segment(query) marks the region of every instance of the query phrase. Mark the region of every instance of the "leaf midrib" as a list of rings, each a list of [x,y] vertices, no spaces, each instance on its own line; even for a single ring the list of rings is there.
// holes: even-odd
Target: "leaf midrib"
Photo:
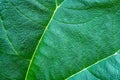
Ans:
[[[46,27],[45,28],[45,29],[42,35],[39,40],[34,52],[33,53],[32,57],[28,66],[27,72],[26,73],[25,80],[27,80],[29,73],[30,68],[32,63],[37,50],[38,50],[38,48],[47,30],[54,17],[56,13],[56,12],[61,5],[63,4],[64,0],[61,2],[62,3],[58,5],[57,0],[55,0],[55,4],[56,2],[55,6],[56,4],[55,10],[54,10],[52,15]]]

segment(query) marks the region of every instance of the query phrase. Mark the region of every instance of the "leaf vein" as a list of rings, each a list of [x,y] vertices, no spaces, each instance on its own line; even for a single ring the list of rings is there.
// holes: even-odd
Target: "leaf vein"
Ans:
[[[46,32],[50,24],[51,23],[54,16],[59,7],[61,6],[64,1],[58,6],[56,5],[56,7],[47,25],[46,26],[44,31],[42,35],[39,40],[35,50],[30,61],[27,72],[26,73],[25,80],[27,80],[27,79],[31,65],[37,50]],[[55,2],[57,5],[57,0],[55,0]]]
[[[14,8],[15,8],[18,13],[25,17],[29,20],[30,20],[36,24],[40,23],[36,21],[27,16],[22,12],[20,12],[22,11],[18,9],[14,3],[10,0],[9,1]]]
[[[19,54],[16,50],[9,38],[7,31],[5,26],[3,17],[1,15],[1,20],[3,28],[6,34],[6,37],[9,43],[13,50],[16,54],[16,55],[20,55]]]
[[[112,57],[116,55],[118,55],[118,53],[120,50],[119,48],[114,54],[110,55],[109,56],[102,59],[98,61],[97,61],[89,66],[88,66],[77,72],[70,76],[65,79],[66,80],[67,80],[81,72],[84,72],[82,71],[86,70],[91,67],[103,61]]]

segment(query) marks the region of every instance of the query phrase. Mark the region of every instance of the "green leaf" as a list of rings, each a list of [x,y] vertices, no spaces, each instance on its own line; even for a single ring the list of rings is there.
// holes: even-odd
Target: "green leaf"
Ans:
[[[5,80],[24,80],[29,63],[37,44],[45,28],[45,27],[50,19],[52,14],[54,11],[56,4],[55,6],[55,1],[51,0],[47,1],[49,0],[43,1],[45,0],[37,0],[39,1],[33,0],[0,0],[0,80],[4,80],[1,76],[5,77],[6,75]]]
[[[114,55],[120,48],[120,31],[119,27],[120,23],[120,1],[118,0],[60,0],[0,0],[0,79],[5,80],[62,80],[66,79],[75,80],[114,80],[112,79],[118,80],[120,79],[119,74],[120,72],[118,67],[120,62],[119,58],[119,54]]]
[[[91,66],[87,68],[86,68],[83,70],[75,74],[68,78],[68,80],[81,80],[79,79],[88,80],[119,80],[120,78],[120,49],[119,51],[112,55],[107,57],[107,58],[104,59],[97,62]]]

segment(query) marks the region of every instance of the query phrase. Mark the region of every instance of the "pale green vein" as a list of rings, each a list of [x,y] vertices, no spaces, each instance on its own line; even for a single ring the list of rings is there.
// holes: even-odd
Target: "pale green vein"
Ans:
[[[57,0],[55,0],[56,6],[57,8],[58,4]]]
[[[32,57],[29,64],[28,69],[26,73],[25,80],[27,80],[30,68],[35,55],[42,40],[48,28],[54,17],[56,12],[62,4],[64,1],[58,6],[57,5],[57,0],[55,0],[56,6],[56,7],[47,25],[39,41],[38,42],[38,43]]]
[[[5,26],[2,16],[0,16],[1,18],[0,17],[2,24],[2,26],[6,34],[6,37],[9,43],[16,55],[19,55],[19,53],[18,53],[10,40],[6,29]]]
[[[82,72],[95,65],[99,63],[112,57],[119,54],[120,49],[118,50],[113,54],[100,60],[94,63],[87,67],[86,67],[78,72],[72,75],[65,79],[66,80],[68,80],[74,76]]]
[[[3,29],[4,29],[7,40],[12,49],[15,53],[15,55],[16,55],[23,59],[27,61],[31,61],[28,59],[26,59],[17,52],[19,51],[17,51],[12,43],[9,38],[5,25],[4,21],[1,15],[0,14],[0,18],[2,25]],[[11,55],[12,55],[12,54],[11,53]]]
[[[10,0],[9,1],[14,8],[15,8],[18,13],[25,17],[29,20],[30,20],[36,24],[40,23],[36,21],[27,16],[17,8],[15,4]]]

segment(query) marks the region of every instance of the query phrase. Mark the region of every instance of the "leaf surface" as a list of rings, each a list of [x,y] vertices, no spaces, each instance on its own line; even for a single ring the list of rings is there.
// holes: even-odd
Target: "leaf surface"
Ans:
[[[66,80],[81,80],[79,79],[88,80],[119,80],[120,78],[120,74],[119,76],[120,72],[120,49],[119,51],[112,55],[104,59],[97,62],[91,66],[73,75]]]
[[[52,14],[54,11],[56,4],[55,6],[55,1],[51,0],[45,0],[47,1],[41,0],[4,0],[0,0],[0,80],[24,80],[29,63],[37,44],[45,28],[45,27],[50,19]]]
[[[41,79],[46,80],[62,80],[87,67],[94,64],[95,63],[100,60],[114,54],[115,52],[119,50],[120,46],[119,45],[120,41],[119,37],[120,33],[119,28],[119,17],[120,19],[119,11],[120,5],[119,7],[119,2],[118,0],[110,1],[111,0],[103,1],[94,1],[96,0],[91,1],[87,0],[86,1],[70,0],[72,1],[65,0],[58,6],[57,6],[51,19],[47,26],[43,36],[40,40],[37,48],[35,52],[34,53],[27,72],[26,79],[32,79],[37,80]]]
[[[120,0],[103,0],[99,1],[95,0],[41,0],[30,0],[32,1],[24,0],[1,0],[0,3],[0,17],[1,15],[0,30],[0,74],[1,78],[5,79],[5,80],[9,79],[13,80],[15,79],[19,80],[23,79],[28,80],[61,80],[68,79],[75,80],[79,79],[88,80],[101,80],[99,79],[108,80],[112,80],[112,78],[119,80],[119,70],[110,70],[111,67],[110,64],[115,64],[116,57],[108,58],[110,56],[114,55],[120,48],[120,31],[119,27],[120,23]],[[109,77],[113,71],[117,77]],[[116,65],[119,67],[119,59]],[[99,75],[103,70],[104,74]],[[108,70],[108,77],[106,76],[107,74],[106,70]],[[84,72],[83,70],[87,68]],[[99,73],[94,72],[98,71]],[[97,64],[97,62],[101,62]],[[5,66],[10,65],[7,67]]]

